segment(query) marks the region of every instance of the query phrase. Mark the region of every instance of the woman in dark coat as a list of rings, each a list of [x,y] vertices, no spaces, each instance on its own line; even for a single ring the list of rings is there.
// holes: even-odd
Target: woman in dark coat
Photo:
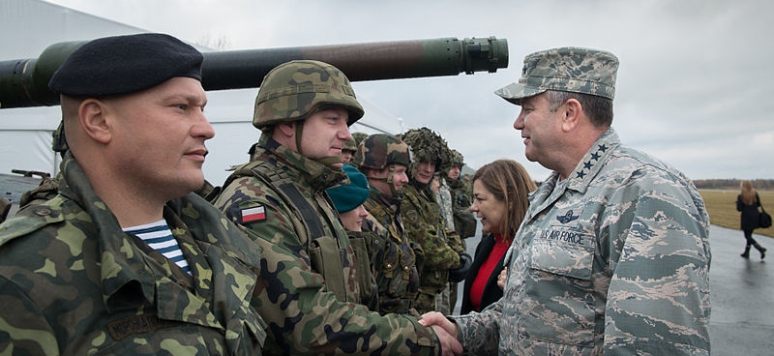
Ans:
[[[760,253],[761,259],[765,258],[766,249],[759,245],[757,241],[753,239],[752,235],[754,229],[758,227],[759,212],[758,208],[761,206],[758,194],[752,186],[751,181],[742,181],[740,185],[741,187],[741,192],[737,199],[736,206],[737,210],[741,212],[741,225],[746,241],[746,246],[744,252],[740,255],[744,258],[749,258],[749,252],[752,244]]]
[[[473,202],[470,210],[476,213],[486,234],[477,247],[471,268],[465,281],[461,313],[466,314],[472,311],[480,311],[502,297],[502,287],[498,286],[498,277],[503,270],[503,259],[528,208],[528,194],[537,188],[527,172],[520,164],[513,160],[501,159],[483,166],[473,175]]]

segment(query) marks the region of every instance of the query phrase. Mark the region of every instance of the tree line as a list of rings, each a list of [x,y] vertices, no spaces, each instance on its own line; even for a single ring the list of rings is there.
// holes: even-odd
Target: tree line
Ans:
[[[698,180],[692,180],[698,189],[739,189],[741,180],[739,179],[702,179]],[[754,188],[758,190],[774,190],[774,179],[755,179],[751,181]]]

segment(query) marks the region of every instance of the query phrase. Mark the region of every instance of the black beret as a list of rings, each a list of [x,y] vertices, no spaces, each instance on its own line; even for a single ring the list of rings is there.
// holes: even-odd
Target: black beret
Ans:
[[[134,93],[153,87],[175,77],[189,77],[201,81],[201,64],[203,60],[202,54],[193,47],[171,36],[164,34],[137,34],[96,39],[85,44],[71,54],[54,74],[48,84],[52,91],[69,96],[96,97]]]

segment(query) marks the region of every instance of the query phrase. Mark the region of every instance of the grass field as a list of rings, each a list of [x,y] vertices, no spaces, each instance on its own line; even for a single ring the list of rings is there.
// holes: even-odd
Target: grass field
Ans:
[[[740,190],[715,190],[701,189],[700,193],[705,203],[710,218],[711,224],[728,228],[740,230],[740,212],[736,211],[736,200]],[[758,191],[760,199],[769,214],[774,215],[774,191],[769,190],[765,191]],[[770,227],[765,229],[755,229],[754,233],[770,237],[774,237],[774,227]]]

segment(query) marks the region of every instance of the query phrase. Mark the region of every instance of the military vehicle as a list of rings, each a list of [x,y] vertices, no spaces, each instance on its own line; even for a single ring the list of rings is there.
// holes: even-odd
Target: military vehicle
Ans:
[[[507,39],[487,38],[447,38],[302,47],[205,52],[202,67],[202,85],[206,91],[252,88],[258,88],[264,76],[277,65],[295,59],[313,59],[330,63],[346,73],[350,81],[360,81],[458,75],[462,73],[471,74],[484,71],[492,73],[508,66],[508,52]],[[0,109],[59,105],[59,98],[57,94],[48,90],[47,84],[53,74],[68,56],[87,41],[57,43],[46,48],[38,58],[0,60]],[[6,174],[2,178],[5,183],[0,188],[0,197],[15,197],[12,202],[18,204],[18,190],[23,189],[28,190],[30,183],[41,179],[27,176],[20,180]],[[13,167],[0,167],[7,170]]]

